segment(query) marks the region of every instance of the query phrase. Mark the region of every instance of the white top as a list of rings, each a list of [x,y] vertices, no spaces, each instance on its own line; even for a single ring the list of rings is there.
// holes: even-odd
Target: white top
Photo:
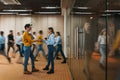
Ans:
[[[101,44],[106,44],[106,36],[102,35],[99,35],[98,39],[98,43]]]
[[[38,39],[37,38],[36,35],[33,35],[34,40]],[[36,42],[31,43],[34,44],[36,44]]]
[[[16,36],[16,43],[17,45],[21,45],[22,40],[22,36]]]
[[[55,42],[54,46],[57,46],[58,44],[62,44],[62,40],[60,36],[58,36],[55,38]]]

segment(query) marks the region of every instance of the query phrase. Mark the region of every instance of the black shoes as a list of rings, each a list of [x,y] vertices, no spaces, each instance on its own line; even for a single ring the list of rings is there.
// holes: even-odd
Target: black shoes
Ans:
[[[39,70],[35,68],[34,69],[33,67],[32,72],[39,72]]]
[[[54,70],[51,70],[46,73],[48,74],[53,74],[54,72]]]
[[[11,63],[11,58],[8,58],[8,62]]]
[[[47,67],[43,68],[43,70],[49,70],[49,67],[45,66]]]
[[[65,59],[64,61],[60,63],[64,64],[66,63],[66,60]]]
[[[57,57],[56,56],[56,60],[61,60],[61,58]]]
[[[31,74],[33,73],[27,70],[26,71],[25,69],[24,74]]]

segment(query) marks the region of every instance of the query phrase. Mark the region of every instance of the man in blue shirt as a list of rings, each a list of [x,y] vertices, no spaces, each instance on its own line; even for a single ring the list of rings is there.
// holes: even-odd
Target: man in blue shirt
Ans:
[[[4,56],[5,56],[9,63],[11,62],[11,59],[6,55],[5,50],[5,41],[4,32],[2,31],[0,31],[0,53]]]

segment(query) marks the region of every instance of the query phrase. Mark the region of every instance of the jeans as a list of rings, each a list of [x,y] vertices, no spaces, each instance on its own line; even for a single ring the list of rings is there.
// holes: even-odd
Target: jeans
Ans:
[[[102,63],[103,65],[106,58],[106,45],[104,44],[100,44],[100,52],[101,56],[100,61],[101,65]]]
[[[54,49],[53,45],[48,45],[48,62],[47,67],[49,67],[50,65],[51,62],[51,71],[52,69],[54,72],[54,59],[53,55],[54,53]]]
[[[5,50],[5,44],[0,44],[0,53],[4,56],[6,56],[4,57],[8,60],[9,57],[6,55]]]
[[[59,52],[61,52],[61,54],[65,61],[66,59],[62,49],[62,44],[58,44],[56,50],[55,58],[56,57],[57,57]]]
[[[21,47],[21,53],[24,54],[24,44],[22,42]]]
[[[24,70],[27,70],[27,67],[29,58],[30,56],[31,60],[32,68],[35,68],[34,63],[34,56],[32,52],[31,51],[31,47],[29,46],[24,46]]]
[[[42,51],[44,57],[46,57],[45,50],[44,52],[43,46],[44,45],[40,44],[39,43],[37,51],[35,52],[37,52],[35,56],[35,60],[38,55],[40,50],[41,51]]]
[[[23,55],[22,54],[21,45],[16,44],[16,45],[18,49],[14,52],[17,53],[19,51],[21,58]]]

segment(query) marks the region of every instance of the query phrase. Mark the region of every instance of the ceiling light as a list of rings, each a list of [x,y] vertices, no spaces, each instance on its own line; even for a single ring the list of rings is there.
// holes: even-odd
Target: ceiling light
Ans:
[[[21,3],[17,0],[0,0],[0,2],[1,2],[5,5],[21,5]]]
[[[12,10],[4,10],[2,11],[6,11],[17,12],[22,12],[31,11],[33,10],[14,10],[10,9]]]
[[[16,13],[8,13],[0,12],[0,15],[9,14],[18,14]]]
[[[89,7],[75,7],[73,8],[80,9],[92,9]]]
[[[105,10],[105,12],[120,12],[120,10]]]
[[[75,14],[94,14],[91,12],[72,12]]]
[[[32,14],[19,14],[17,15],[27,16]]]
[[[41,9],[59,9],[61,7],[41,7]]]
[[[60,12],[34,12],[37,14],[60,14]]]

